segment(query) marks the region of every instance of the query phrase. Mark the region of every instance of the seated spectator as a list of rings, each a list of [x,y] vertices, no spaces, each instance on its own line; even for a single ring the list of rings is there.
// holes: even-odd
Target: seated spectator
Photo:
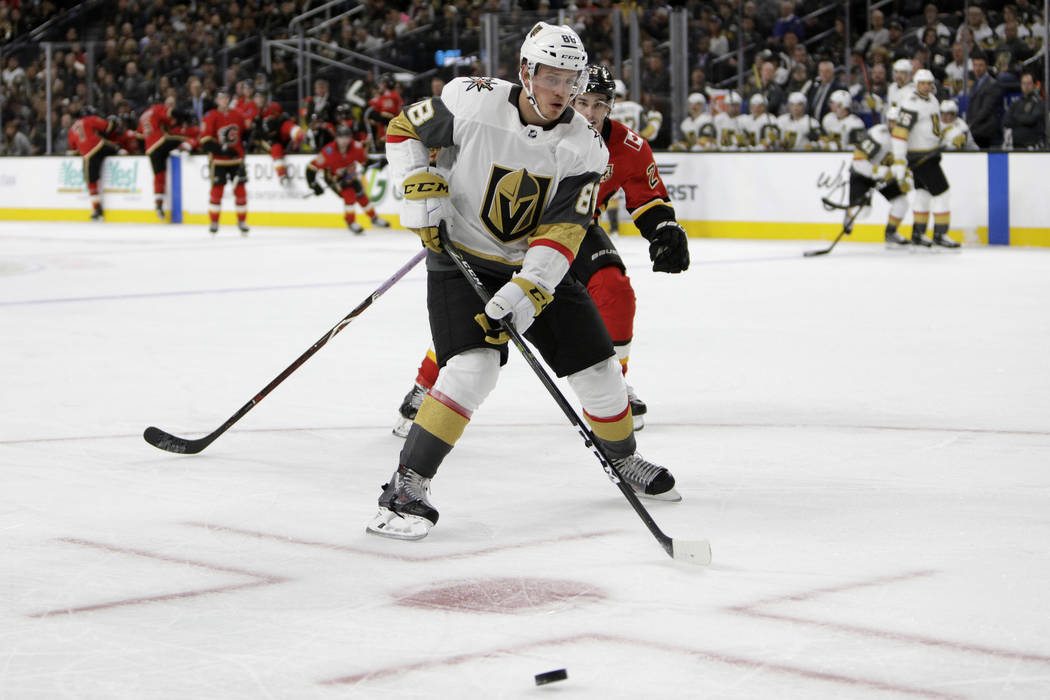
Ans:
[[[925,23],[914,31],[914,38],[920,42],[924,41],[926,31],[932,29],[937,40],[943,39],[950,43],[952,39],[952,32],[947,26],[939,21],[938,7],[932,3],[928,3],[924,9],[924,15]]]
[[[955,40],[964,43],[963,31],[968,30],[974,45],[983,48],[991,48],[995,43],[995,34],[988,24],[983,10],[979,6],[970,5],[967,12],[966,22],[959,27]]]
[[[975,141],[980,148],[984,149],[1001,146],[1003,135],[999,117],[1002,89],[996,79],[988,73],[986,56],[981,53],[974,53],[972,59],[975,83],[970,96],[967,119]]]
[[[783,43],[784,35],[790,33],[794,34],[796,38],[800,39],[804,38],[804,28],[801,20],[795,13],[795,3],[791,0],[782,0],[780,4],[780,16],[774,25],[767,42],[770,46],[777,46]]]
[[[951,51],[952,59],[944,68],[944,85],[952,96],[961,94],[967,85],[967,77],[972,70],[972,60],[968,59],[964,66],[965,48],[962,43],[957,42],[952,45]]]
[[[893,61],[902,58],[908,58],[913,54],[914,45],[908,41],[903,31],[903,26],[899,20],[894,19],[890,22],[889,29],[889,39],[884,47]]]
[[[1021,77],[1020,84],[1022,96],[1011,103],[1004,116],[1003,123],[1004,128],[1010,131],[1013,149],[1033,149],[1045,147],[1046,141],[1046,121],[1047,115],[1045,102],[1035,90],[1034,74],[1026,72]]]
[[[883,46],[889,42],[889,31],[884,25],[885,20],[884,15],[878,8],[871,11],[870,20],[870,29],[863,34],[861,36],[854,45],[854,50],[867,57],[872,49],[878,46]]]
[[[1001,78],[1004,71],[1017,75],[1020,71],[1020,64],[1031,57],[1034,53],[1030,46],[1020,37],[1017,20],[1009,20],[1003,24],[1004,32],[1003,38],[994,47],[995,62]]]
[[[1019,21],[1017,9],[1014,5],[1008,4],[1003,7],[1003,22],[998,25],[995,29],[996,41],[1001,42],[1007,38],[1007,25],[1012,22],[1016,25],[1016,37],[1030,44],[1032,37],[1032,33],[1029,28]]]
[[[0,146],[0,154],[7,156],[28,156],[33,155],[33,151],[31,143],[28,137],[19,129],[20,123],[16,120],[12,120],[4,123],[4,136],[2,146]]]

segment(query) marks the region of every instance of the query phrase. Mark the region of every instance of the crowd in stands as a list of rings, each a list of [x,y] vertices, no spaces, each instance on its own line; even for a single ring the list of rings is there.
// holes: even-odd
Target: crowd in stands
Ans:
[[[688,15],[690,113],[703,98],[703,113],[753,112],[754,97],[761,94],[761,110],[773,118],[790,114],[799,92],[805,99],[804,112],[822,127],[825,115],[836,111],[831,95],[845,90],[851,97],[847,110],[868,125],[884,120],[896,64],[903,58],[916,70],[927,68],[937,77],[940,101],[952,101],[981,148],[1039,148],[1046,144],[1042,74],[1044,19],[1030,0],[1017,0],[1012,4],[971,2],[964,17],[963,3],[896,0],[864,17],[853,12],[849,46],[842,7],[818,14],[822,0],[676,0]],[[275,52],[269,71],[264,73],[260,40],[289,38],[291,20],[312,5],[304,0],[242,0],[236,3],[202,0],[176,4],[162,0],[119,0],[97,3],[97,11],[67,27],[57,23],[42,40],[57,42],[51,57],[52,152],[63,153],[70,124],[89,106],[132,124],[139,112],[171,95],[196,119],[210,107],[215,92],[247,79],[307,125],[312,115],[307,105],[298,105],[294,56]],[[398,86],[408,101],[432,92],[431,80],[481,72],[478,63],[436,69],[434,51],[449,48],[451,36],[464,56],[477,54],[482,12],[548,17],[562,9],[583,38],[594,62],[614,63],[611,15],[590,11],[634,7],[640,10],[643,109],[671,117],[668,47],[672,5],[653,0],[642,3],[601,0],[403,0],[346,2],[355,12],[315,33],[321,53],[340,60],[339,48],[364,53],[426,77]],[[0,154],[39,154],[46,150],[45,55],[39,43],[18,42],[27,32],[59,13],[54,3],[0,0],[2,135]],[[359,109],[382,90],[374,77],[319,67],[316,74],[329,79],[334,100],[349,99]],[[666,117],[651,142],[655,148],[694,147],[699,143]],[[500,77],[514,79],[514,65],[500,65]],[[625,61],[622,79],[629,87],[634,80]]]

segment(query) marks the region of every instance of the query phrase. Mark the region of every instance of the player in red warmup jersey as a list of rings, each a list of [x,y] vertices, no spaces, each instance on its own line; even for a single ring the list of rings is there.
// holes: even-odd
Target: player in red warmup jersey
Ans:
[[[246,223],[247,204],[244,141],[249,128],[242,114],[229,109],[230,98],[227,92],[221,91],[215,95],[216,108],[204,115],[201,131],[201,147],[209,154],[210,168],[209,231],[213,234],[218,233],[222,195],[227,181],[233,185],[238,228],[242,235],[247,235],[249,229]]]
[[[687,235],[677,221],[664,184],[661,179],[650,147],[645,139],[621,123],[608,118],[614,99],[615,82],[609,69],[603,66],[589,66],[586,90],[576,97],[573,106],[601,135],[609,150],[608,164],[600,185],[594,219],[589,227],[570,270],[587,288],[613,341],[616,354],[626,375],[632,339],[636,300],[624,263],[608,235],[597,223],[601,211],[618,190],[623,189],[627,208],[641,233],[649,242],[653,271],[673,273],[685,271],[689,265]],[[393,430],[395,435],[405,438],[423,398],[438,377],[438,366],[433,351],[429,349],[418,370],[414,387],[405,397],[399,410],[400,416]],[[647,407],[628,384],[628,394],[636,432],[644,427]]]
[[[358,168],[366,162],[367,155],[362,145],[353,140],[352,130],[346,124],[336,128],[335,140],[325,146],[321,151],[309,164],[306,173],[306,181],[318,197],[324,193],[324,186],[317,181],[317,173],[323,173],[324,179],[331,189],[344,200],[345,217],[348,227],[354,234],[363,234],[363,228],[355,220],[355,204],[360,205],[376,227],[388,228],[390,224],[378,216],[365,193]]]
[[[301,128],[275,101],[267,102],[266,97],[262,92],[256,92],[254,97],[255,111],[254,123],[256,127],[256,137],[259,144],[269,152],[275,164],[275,172],[281,184],[287,186],[291,181],[284,158],[286,151],[298,148],[306,135],[306,131]]]
[[[105,137],[114,130],[114,123],[93,113],[90,108],[85,108],[80,119],[75,121],[69,131],[68,140],[70,148],[79,152],[83,160],[84,177],[92,206],[91,220],[96,221],[103,220],[102,200],[99,180],[101,176],[103,162],[105,158],[118,153],[120,148]]]
[[[177,110],[175,96],[169,96],[161,103],[150,106],[139,116],[138,131],[145,143],[145,151],[149,158],[153,174],[153,184],[156,211],[159,219],[164,220],[163,206],[166,186],[167,160],[170,154],[177,149],[189,150],[191,146],[188,136],[172,133],[175,128],[189,120],[189,113]]]
[[[385,150],[386,127],[390,120],[399,114],[405,106],[404,100],[396,88],[396,82],[390,74],[385,74],[379,78],[379,92],[369,100],[366,118],[371,126],[373,137],[373,146],[378,151]]]

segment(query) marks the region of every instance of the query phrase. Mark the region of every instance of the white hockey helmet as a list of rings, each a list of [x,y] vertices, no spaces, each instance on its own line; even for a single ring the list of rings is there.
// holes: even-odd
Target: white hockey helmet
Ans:
[[[754,107],[759,104],[763,105],[767,105],[766,98],[760,93],[756,93],[750,98],[749,103],[749,107]]]
[[[914,73],[913,81],[917,84],[923,82],[935,83],[935,79],[931,71],[927,69],[920,69]]]
[[[742,102],[740,95],[732,90],[725,95],[725,104],[735,104],[739,105],[743,103]]]
[[[687,99],[687,103],[690,105],[697,104],[706,105],[707,100],[702,93],[697,92],[693,92],[688,95]]]
[[[801,92],[791,92],[787,99],[787,103],[789,106],[793,104],[799,104],[806,105],[807,101],[805,95]]]
[[[615,89],[614,90],[614,95],[617,100],[622,100],[626,98],[627,91],[625,83],[621,80],[616,79],[618,80],[614,80]]]
[[[913,67],[911,61],[905,58],[900,58],[893,63],[892,69],[894,73],[899,72],[905,73],[909,75],[913,72]]]
[[[833,105],[837,105],[848,109],[852,103],[852,99],[849,93],[845,90],[836,90],[830,95],[829,102]]]
[[[567,25],[553,25],[540,21],[526,35],[519,53],[520,61],[525,67],[529,85],[522,78],[522,83],[530,102],[542,118],[549,118],[540,112],[532,93],[531,85],[538,66],[541,64],[556,68],[575,71],[577,75],[576,83],[569,97],[570,101],[585,89],[588,75],[588,57],[581,39],[573,29]]]
[[[958,114],[958,106],[955,101],[950,99],[946,99],[941,102],[939,108],[942,113],[948,112]]]

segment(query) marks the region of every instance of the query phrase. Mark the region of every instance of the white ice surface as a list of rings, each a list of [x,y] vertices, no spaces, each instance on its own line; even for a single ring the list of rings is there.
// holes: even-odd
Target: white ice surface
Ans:
[[[0,698],[792,698],[1046,698],[1050,689],[1050,250],[978,248],[955,254],[902,254],[848,241],[823,258],[800,255],[820,243],[692,240],[693,267],[682,276],[652,274],[641,238],[619,240],[639,297],[630,380],[650,407],[640,449],[675,472],[684,502],[647,506],[660,527],[673,537],[710,539],[715,563],[702,569],[668,559],[517,355],[433,483],[441,519],[427,540],[408,544],[366,536],[363,530],[402,444],[389,431],[428,340],[421,265],[199,456],[159,452],[140,438],[147,424],[196,437],[216,428],[419,250],[416,238],[397,231],[354,237],[335,230],[256,229],[244,240],[227,227],[212,241],[201,227],[2,223],[0,238]],[[567,667],[569,680],[536,688],[533,674]]]

